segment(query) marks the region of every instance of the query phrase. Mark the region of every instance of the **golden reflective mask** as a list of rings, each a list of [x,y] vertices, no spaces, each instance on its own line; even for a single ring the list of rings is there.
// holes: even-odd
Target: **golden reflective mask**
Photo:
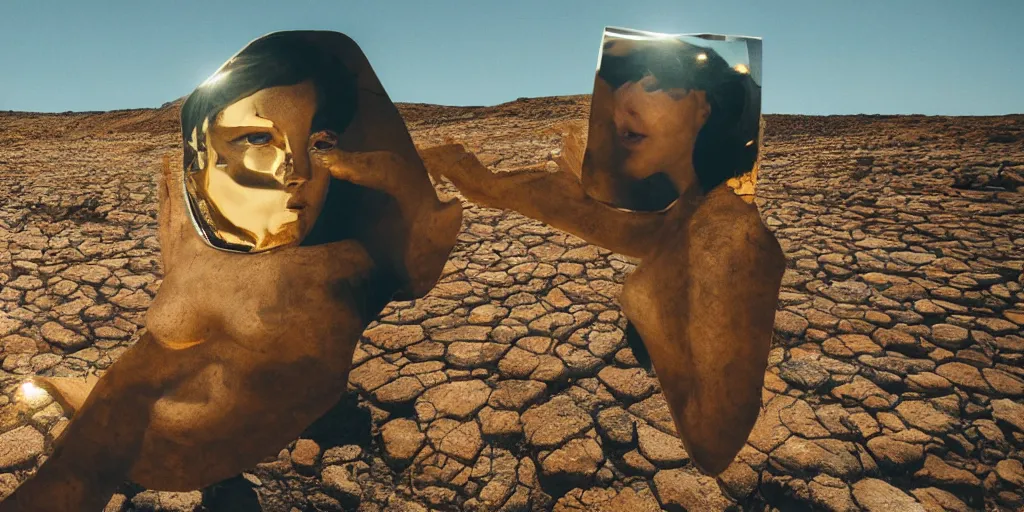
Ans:
[[[189,143],[195,155],[185,174],[185,188],[194,226],[208,243],[219,249],[240,252],[260,252],[278,247],[298,245],[311,231],[323,207],[331,174],[309,154],[332,147],[337,135],[324,130],[311,134],[313,120],[318,110],[316,85],[309,79],[298,83],[264,88],[234,100],[193,129]],[[218,74],[198,88],[231,86],[232,72]]]
[[[761,136],[760,111],[761,40],[756,38],[712,35],[672,35],[609,27],[604,32],[593,93],[588,139],[581,176],[583,185],[589,196],[619,208],[650,211],[664,209],[684,191],[696,183],[706,192],[724,183],[749,203],[753,198]]]

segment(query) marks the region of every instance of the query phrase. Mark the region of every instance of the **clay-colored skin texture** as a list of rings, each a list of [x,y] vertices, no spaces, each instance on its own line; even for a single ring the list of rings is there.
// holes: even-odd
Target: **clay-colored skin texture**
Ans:
[[[362,331],[397,291],[415,296],[430,289],[439,276],[461,226],[461,207],[456,200],[444,204],[438,199],[404,125],[354,41],[334,32],[303,32],[304,36],[338,50],[351,70],[360,70],[360,116],[330,159],[335,180],[347,178],[361,186],[385,194],[389,199],[360,221],[366,223],[356,239],[249,254],[221,252],[204,243],[187,217],[181,168],[166,161],[160,183],[159,235],[165,278],[147,317],[147,332],[107,370],[78,408],[79,392],[67,380],[49,388],[67,392],[58,401],[77,409],[54,451],[36,473],[0,505],[0,512],[21,511],[74,512],[102,509],[118,485],[128,478],[155,490],[195,490],[234,476],[284,447],[340,399],[345,391],[354,348]],[[360,166],[381,161],[389,162],[385,172]]]
[[[582,152],[579,137],[566,138],[559,162],[560,170],[553,172],[531,168],[493,174],[459,143],[424,150],[424,160],[431,174],[449,179],[468,200],[488,207],[513,210],[575,235],[589,242],[628,256],[641,257],[649,251],[651,242],[662,228],[667,212],[627,212],[607,205],[587,195],[579,182],[579,168],[568,167],[574,163],[580,164]]]
[[[785,261],[780,245],[761,222],[756,207],[745,202],[725,186],[718,187],[703,200],[688,219],[674,214],[653,253],[643,260],[627,280],[620,299],[624,313],[634,325],[648,351],[681,438],[694,464],[707,474],[717,475],[727,468],[746,441],[760,411],[762,389]]]

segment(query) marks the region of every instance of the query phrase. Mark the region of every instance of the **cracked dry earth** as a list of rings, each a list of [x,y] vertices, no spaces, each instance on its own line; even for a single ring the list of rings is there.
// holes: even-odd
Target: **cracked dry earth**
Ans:
[[[624,320],[615,299],[635,263],[516,214],[469,206],[457,246],[437,287],[424,300],[391,304],[359,343],[348,396],[298,440],[243,475],[267,511],[342,510],[837,510],[1021,510],[1024,505],[1024,276],[1024,118],[844,117],[767,116],[767,141],[757,203],[789,257],[758,423],[737,460],[718,479],[700,475],[687,460],[655,378],[639,368],[623,337]],[[161,109],[62,115],[0,113],[0,406],[0,495],[8,494],[44,460],[67,421],[57,403],[18,392],[26,376],[101,373],[134,341],[161,280],[156,233],[156,177],[163,154],[180,158],[175,103]],[[585,123],[589,101],[585,96],[523,100],[487,109],[402,105],[414,138],[423,146],[458,138],[496,169],[543,162],[558,145],[564,123]],[[125,483],[106,510],[211,510],[212,489],[185,493],[152,492]]]

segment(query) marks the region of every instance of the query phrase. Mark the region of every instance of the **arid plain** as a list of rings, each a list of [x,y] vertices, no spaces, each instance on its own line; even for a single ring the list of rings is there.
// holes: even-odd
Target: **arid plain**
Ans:
[[[717,479],[702,476],[688,463],[655,378],[639,368],[623,337],[625,322],[615,299],[635,262],[516,214],[468,205],[462,232],[438,286],[423,300],[391,304],[366,332],[357,350],[348,395],[305,435],[244,475],[267,511],[584,510],[846,510],[900,511],[1022,510],[1024,501],[1024,117],[769,116],[757,200],[766,225],[777,235],[788,258],[759,421],[737,461]],[[158,109],[94,113],[38,114],[0,113],[0,496],[7,496],[46,456],[68,420],[52,399],[26,397],[19,387],[31,374],[77,376],[105,370],[137,337],[162,278],[156,229],[156,177],[165,154],[180,162],[177,102]],[[549,160],[569,124],[586,124],[588,96],[525,99],[493,107],[399,105],[418,146],[463,142],[493,169],[505,169]],[[106,510],[208,510],[228,492],[154,493],[125,482]]]

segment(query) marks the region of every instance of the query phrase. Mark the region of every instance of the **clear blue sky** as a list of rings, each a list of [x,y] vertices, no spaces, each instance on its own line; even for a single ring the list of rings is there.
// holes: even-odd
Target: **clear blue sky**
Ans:
[[[971,115],[1024,113],[1024,0],[615,0],[326,0],[208,0],[112,1],[5,0],[0,15],[0,110],[51,112],[153,107],[187,94],[223,62],[251,40],[275,30],[322,29],[346,32],[361,45],[394,101],[463,105],[490,105],[525,97],[590,93],[603,26],[608,25],[663,32],[710,32],[764,37],[764,111],[768,113],[839,114],[857,113]]]

